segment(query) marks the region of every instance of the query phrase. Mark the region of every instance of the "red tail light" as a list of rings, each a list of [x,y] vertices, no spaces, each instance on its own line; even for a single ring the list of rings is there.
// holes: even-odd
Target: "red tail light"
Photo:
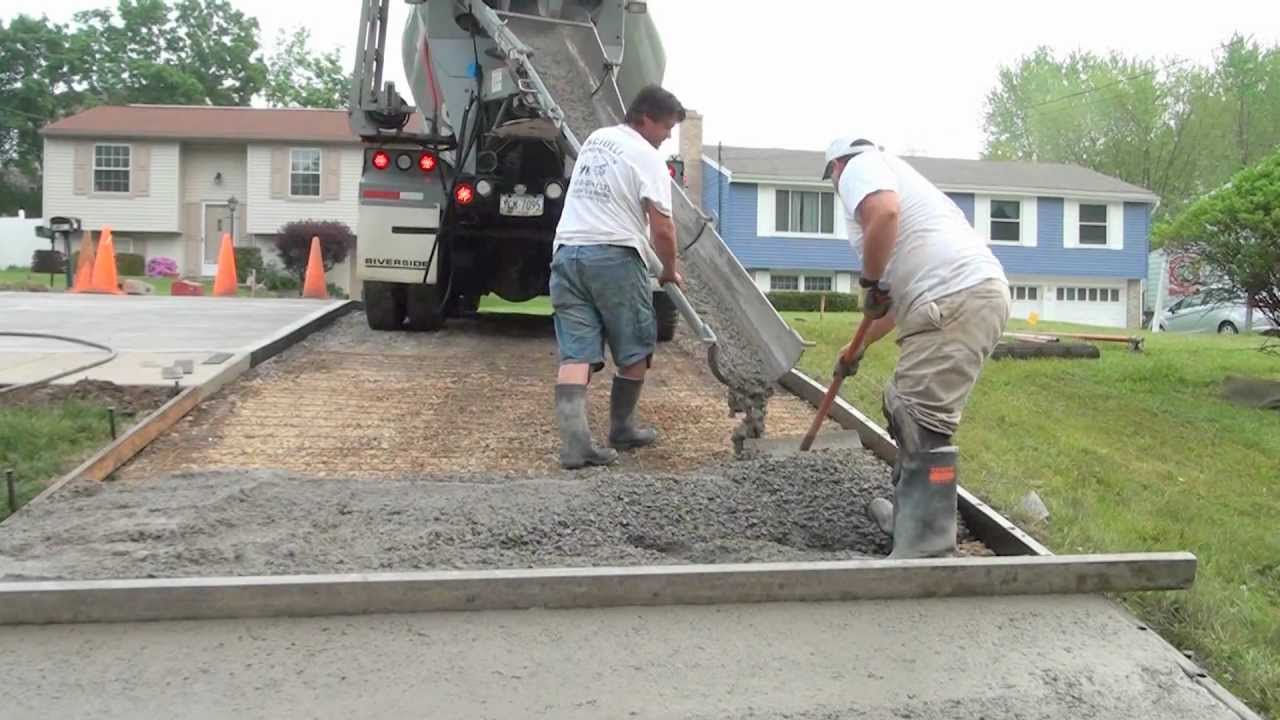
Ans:
[[[459,183],[454,192],[456,202],[460,205],[465,206],[471,204],[475,198],[475,191],[473,186],[468,183]]]
[[[427,152],[420,153],[418,160],[418,166],[423,173],[430,173],[437,167],[438,161],[437,157],[433,153]]]
[[[377,150],[372,157],[372,163],[375,168],[379,170],[384,170],[390,165],[391,159],[388,153],[382,150]]]

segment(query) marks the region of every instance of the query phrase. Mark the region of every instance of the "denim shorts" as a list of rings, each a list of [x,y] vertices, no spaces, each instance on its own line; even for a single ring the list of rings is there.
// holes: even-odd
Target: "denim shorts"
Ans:
[[[643,361],[650,362],[656,346],[656,321],[648,270],[638,252],[629,246],[603,245],[566,245],[559,248],[551,263],[550,290],[560,363],[587,363],[596,372],[604,367],[604,347],[606,342],[616,367],[623,368]]]

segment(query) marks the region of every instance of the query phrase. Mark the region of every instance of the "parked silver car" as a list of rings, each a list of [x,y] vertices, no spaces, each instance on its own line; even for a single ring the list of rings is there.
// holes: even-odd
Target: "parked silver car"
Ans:
[[[1230,300],[1217,296],[1211,296],[1205,293],[1198,293],[1180,299],[1165,310],[1160,326],[1162,331],[1195,333],[1212,332],[1223,334],[1236,334],[1246,329],[1246,305],[1243,299]],[[1254,332],[1276,332],[1280,329],[1262,313],[1255,308],[1252,319]]]

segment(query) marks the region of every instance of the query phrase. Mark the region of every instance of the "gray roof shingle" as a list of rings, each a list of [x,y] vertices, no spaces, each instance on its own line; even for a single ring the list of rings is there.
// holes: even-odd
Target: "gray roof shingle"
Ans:
[[[1022,188],[1054,192],[1081,192],[1141,196],[1153,201],[1158,198],[1149,190],[1080,166],[1056,163],[979,160],[902,156],[903,160],[909,163],[933,183],[943,188],[964,187],[1018,189]],[[718,150],[722,151],[723,167],[736,174],[763,177],[820,179],[824,165],[824,153],[815,151],[724,146],[720,148],[709,145],[704,147],[704,156],[717,161]]]

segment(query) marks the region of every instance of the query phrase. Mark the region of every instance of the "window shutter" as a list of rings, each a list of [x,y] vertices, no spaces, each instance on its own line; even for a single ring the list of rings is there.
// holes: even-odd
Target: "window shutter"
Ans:
[[[151,169],[151,145],[142,143],[132,145],[131,149],[130,168],[130,188],[132,197],[145,197],[149,196]]]
[[[93,161],[93,144],[89,142],[75,142],[74,147],[73,174],[73,193],[77,195],[88,195],[92,187]]]
[[[289,165],[289,153],[287,148],[278,147],[271,150],[271,178],[270,194],[273,199],[285,199],[288,195]]]
[[[321,169],[322,173],[322,200],[339,200],[341,185],[341,150],[337,148],[327,148],[322,151]]]

